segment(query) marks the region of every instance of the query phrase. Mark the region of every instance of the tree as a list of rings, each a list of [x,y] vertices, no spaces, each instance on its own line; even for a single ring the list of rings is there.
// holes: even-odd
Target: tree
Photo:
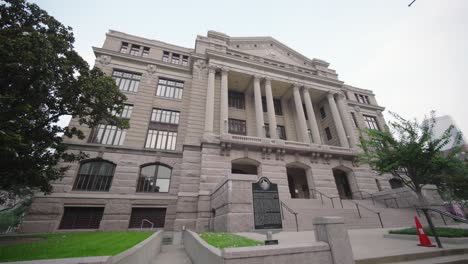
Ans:
[[[440,138],[434,138],[433,133],[433,129],[436,122],[435,117],[435,113],[432,111],[430,117],[420,122],[416,120],[407,120],[395,113],[391,113],[395,120],[389,122],[390,131],[383,131],[366,129],[367,138],[361,138],[361,146],[363,150],[361,157],[362,162],[367,163],[380,174],[390,173],[415,192],[419,200],[420,206],[425,207],[428,205],[422,193],[423,186],[427,184],[434,184],[439,183],[443,174],[464,166],[463,161],[459,159],[458,154],[461,150],[460,144],[461,138],[461,134],[457,133],[454,143],[454,147],[446,153],[442,153],[442,148],[451,142],[453,125],[446,129]],[[429,224],[433,226],[429,215],[424,211]]]
[[[90,69],[88,65],[73,49],[74,38],[71,27],[66,27],[35,4],[28,3],[23,0],[6,0],[0,6],[0,164],[0,190],[6,190],[11,195],[26,195],[38,190],[47,194],[52,191],[51,181],[60,179],[69,167],[58,166],[60,161],[70,162],[79,160],[85,157],[84,153],[74,154],[68,153],[62,137],[73,137],[84,138],[83,132],[74,127],[61,127],[56,124],[61,116],[70,115],[82,125],[94,127],[102,121],[123,128],[129,127],[127,121],[112,115],[112,111],[121,111],[126,98],[119,90],[112,78],[105,76],[98,68]]]

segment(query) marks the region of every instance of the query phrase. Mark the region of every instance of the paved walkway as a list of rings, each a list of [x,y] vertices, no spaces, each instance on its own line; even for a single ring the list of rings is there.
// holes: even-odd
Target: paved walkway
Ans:
[[[165,263],[174,264],[190,264],[192,263],[185,251],[183,246],[181,245],[163,245],[160,252],[153,261],[152,263],[155,264],[167,264]]]
[[[391,229],[396,229],[394,228],[388,228],[384,229],[362,229],[348,230],[355,259],[363,259],[386,256],[432,251],[441,250],[435,247],[431,248],[417,246],[418,241],[414,241],[389,238],[383,238],[383,234],[387,233]],[[316,242],[315,241],[314,231],[302,231],[298,232],[280,232],[273,235],[273,239],[278,239],[280,244],[282,243],[287,244],[310,243]],[[240,235],[262,241],[266,239],[265,234],[253,233],[239,233]],[[453,244],[443,243],[444,248],[468,248],[468,244]],[[436,242],[431,239],[434,244]]]

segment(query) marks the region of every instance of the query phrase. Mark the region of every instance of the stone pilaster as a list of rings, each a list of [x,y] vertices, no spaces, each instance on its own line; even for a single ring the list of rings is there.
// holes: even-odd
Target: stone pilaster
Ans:
[[[229,70],[226,66],[221,69],[221,90],[220,111],[220,134],[228,133],[228,74]]]
[[[308,89],[304,87],[303,90],[303,95],[307,113],[308,117],[309,126],[311,130],[313,141],[313,143],[318,144],[322,144],[316,118]]]
[[[214,66],[210,65],[208,71],[208,82],[206,96],[205,118],[205,124],[204,129],[205,133],[213,133],[213,129],[214,109],[214,99],[215,79],[215,75],[216,69]]]
[[[277,132],[277,127],[276,116],[274,107],[274,103],[272,93],[271,84],[271,80],[268,76],[265,79],[265,91],[269,121],[270,138],[274,139],[278,139]]]
[[[334,97],[334,94],[330,91],[327,95],[327,97],[330,108],[335,125],[337,132],[341,148],[342,147],[349,148],[348,139],[347,141],[346,135],[340,115],[338,111]]]
[[[302,142],[310,143],[308,142],[310,142],[309,138],[308,133],[303,107],[298,85],[294,84],[293,89],[293,94],[295,105],[296,110],[299,129],[299,133]]]
[[[342,93],[338,93],[337,99],[337,103],[338,109],[340,113],[344,127],[345,130],[348,138],[350,147],[352,148],[356,147],[356,140],[355,136],[351,122],[348,110],[347,109],[347,104],[345,101],[346,99],[344,94]]]
[[[262,102],[261,95],[260,80],[260,76],[254,76],[254,87],[255,107],[256,121],[257,137],[264,137],[264,122],[263,115]]]

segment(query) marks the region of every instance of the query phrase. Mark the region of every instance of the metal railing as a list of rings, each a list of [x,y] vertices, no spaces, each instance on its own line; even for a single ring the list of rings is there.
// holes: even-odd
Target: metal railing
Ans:
[[[151,225],[150,230],[152,230],[154,226],[154,223],[150,221],[147,219],[142,219],[140,229],[141,231],[143,228],[143,226],[145,222],[149,223]]]
[[[341,206],[342,209],[343,207],[343,205],[341,197],[337,196],[333,196],[333,197],[327,195],[315,189],[311,189],[314,193],[315,191],[314,197],[317,198],[317,192],[320,196],[320,197],[322,205],[324,204],[323,196],[324,197],[330,200],[333,208],[335,208],[334,201],[334,199],[339,199]]]
[[[400,208],[399,204],[398,203],[398,199],[394,197],[390,197],[392,198],[387,198],[383,199],[384,203],[387,209],[389,207],[387,203],[387,200],[394,200],[395,202],[396,208]]]
[[[366,191],[360,191],[362,190],[354,192],[353,193],[353,194],[358,193],[359,193],[359,195],[362,201],[363,200],[368,199],[370,197],[372,201],[374,206],[375,206],[375,200],[373,194]],[[364,197],[363,194],[364,193],[368,195],[368,197]]]
[[[283,220],[285,219],[283,211],[284,212],[283,208],[284,208],[290,213],[294,215],[295,219],[296,227],[296,231],[299,232],[298,220],[297,215],[299,214],[285,204],[284,202],[280,200],[280,204],[281,214]]]
[[[361,219],[362,217],[360,207],[365,209],[377,215],[378,216],[381,227],[384,228],[384,227],[380,212],[375,211],[369,208],[351,200],[347,200],[347,198],[345,201],[352,203],[356,208],[358,214]],[[324,204],[323,199],[323,197],[330,199],[333,208],[335,208],[334,205],[333,199],[337,198],[340,200],[341,208],[344,208],[343,203],[343,199],[340,197],[331,197],[315,189],[313,189],[311,190],[319,194],[321,198],[322,204]]]

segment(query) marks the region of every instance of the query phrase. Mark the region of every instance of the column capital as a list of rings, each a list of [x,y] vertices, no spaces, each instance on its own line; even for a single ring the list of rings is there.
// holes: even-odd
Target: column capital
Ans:
[[[260,81],[262,78],[262,76],[257,74],[255,74],[254,76],[253,74],[254,81]]]
[[[215,73],[218,68],[216,65],[209,64],[208,67],[209,74],[210,73]]]
[[[221,73],[223,74],[227,74],[230,70],[230,68],[226,66],[222,66],[224,67],[221,67]]]
[[[376,110],[376,114],[379,116],[382,116],[382,111],[380,110]]]
[[[361,108],[359,106],[355,106],[354,109],[356,112],[360,112],[361,110]]]
[[[336,93],[337,95],[337,99],[346,99],[346,97],[344,93],[340,91],[341,92]]]
[[[271,84],[271,82],[272,78],[269,76],[265,76],[264,78],[265,82]]]
[[[327,98],[335,99],[334,98],[334,94],[335,96],[336,92],[330,90],[330,91],[327,92]]]

